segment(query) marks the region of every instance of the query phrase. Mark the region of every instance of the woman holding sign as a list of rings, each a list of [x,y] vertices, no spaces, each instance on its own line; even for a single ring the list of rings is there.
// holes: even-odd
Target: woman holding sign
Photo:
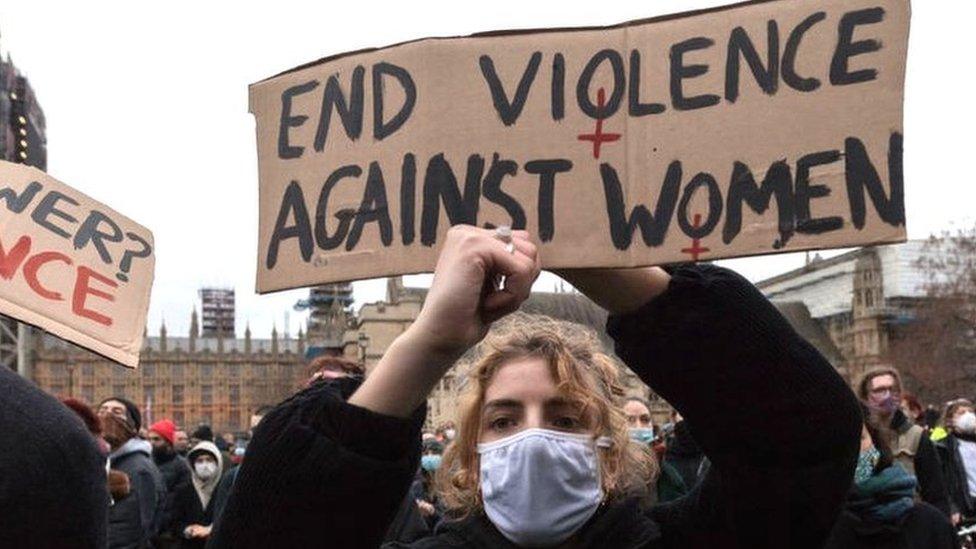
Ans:
[[[564,272],[563,276],[611,313],[607,329],[627,365],[682,413],[712,464],[703,482],[685,498],[643,511],[636,494],[654,467],[633,452],[619,404],[614,370],[600,350],[563,337],[553,330],[516,330],[486,351],[468,383],[471,398],[463,409],[457,437],[441,468],[444,501],[457,519],[411,547],[820,547],[826,539],[851,481],[858,450],[860,413],[856,399],[833,369],[746,280],[727,270],[703,264],[666,271],[656,268]],[[257,430],[214,541],[218,547],[377,547],[417,469],[425,401],[433,387],[462,354],[485,337],[491,324],[520,307],[540,270],[538,250],[526,233],[458,226],[451,229],[438,260],[433,284],[417,321],[392,344],[376,368],[346,404],[326,385],[313,385],[272,411]]]

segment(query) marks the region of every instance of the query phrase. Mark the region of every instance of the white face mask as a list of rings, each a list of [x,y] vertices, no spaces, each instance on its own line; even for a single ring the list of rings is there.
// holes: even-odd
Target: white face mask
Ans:
[[[204,480],[209,480],[214,477],[217,471],[217,464],[212,462],[201,462],[194,465],[194,470],[199,477]]]
[[[965,412],[956,419],[954,423],[957,430],[965,434],[972,434],[976,433],[976,415],[972,412]]]
[[[554,545],[566,540],[593,516],[604,497],[595,446],[609,446],[609,439],[602,438],[596,443],[591,435],[568,433],[534,428],[525,430],[501,440],[477,445],[480,456],[480,481],[485,511],[491,521],[506,538],[521,547],[532,547]]]

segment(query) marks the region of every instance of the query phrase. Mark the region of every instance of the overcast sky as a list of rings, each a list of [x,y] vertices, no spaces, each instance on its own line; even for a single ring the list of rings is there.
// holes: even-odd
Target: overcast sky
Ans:
[[[238,2],[55,2],[34,0],[0,3],[0,49],[29,77],[47,116],[49,173],[153,230],[156,241],[156,277],[149,316],[150,330],[155,333],[164,317],[171,334],[185,334],[198,287],[205,285],[236,287],[238,334],[248,320],[256,336],[268,336],[274,322],[281,331],[285,313],[306,290],[257,296],[254,291],[257,226],[257,176],[253,117],[247,113],[247,85],[288,68],[331,54],[428,36],[451,36],[496,29],[613,24],[627,20],[727,3],[703,0],[636,2],[562,1],[558,3],[497,0],[490,2]],[[972,166],[976,155],[973,59],[976,49],[972,41],[976,2],[914,1],[906,95],[905,156],[908,232],[915,239],[948,227],[972,224],[976,182]],[[803,265],[803,253],[727,262],[755,280]],[[356,283],[357,302],[382,299],[383,280]],[[292,311],[289,331],[294,334],[305,316]],[[543,277],[538,288],[551,289],[555,277]],[[411,277],[407,283],[423,284],[426,277]]]

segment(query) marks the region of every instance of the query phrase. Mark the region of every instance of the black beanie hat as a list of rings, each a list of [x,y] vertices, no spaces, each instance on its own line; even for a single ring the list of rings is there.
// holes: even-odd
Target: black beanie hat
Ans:
[[[141,419],[141,413],[138,407],[132,402],[122,397],[111,397],[102,401],[100,405],[112,400],[122,403],[126,408],[128,417],[132,422],[137,433],[142,428]]]
[[[212,429],[209,425],[203,424],[198,427],[192,434],[191,437],[200,440],[206,440],[212,442],[214,441],[214,437]]]

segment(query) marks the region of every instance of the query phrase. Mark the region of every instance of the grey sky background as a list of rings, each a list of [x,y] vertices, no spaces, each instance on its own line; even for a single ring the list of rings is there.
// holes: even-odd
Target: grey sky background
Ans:
[[[253,118],[247,112],[247,84],[329,54],[428,36],[451,36],[496,29],[615,24],[620,21],[729,3],[704,0],[625,2],[495,0],[491,2],[185,2],[60,2],[34,0],[0,3],[0,51],[9,54],[31,81],[48,118],[49,173],[154,230],[156,241],[156,278],[149,317],[150,332],[155,333],[164,317],[170,334],[185,334],[199,286],[236,287],[238,334],[249,321],[255,337],[266,337],[275,323],[282,330],[285,312],[308,291],[299,290],[259,296],[254,293],[257,229],[257,175]],[[922,238],[947,228],[972,225],[976,199],[973,161],[976,156],[973,47],[976,1],[914,1],[906,95],[905,160],[908,229],[910,238]],[[755,280],[803,265],[803,253],[723,262]],[[383,298],[383,280],[355,283],[357,304]],[[305,315],[291,311],[289,332],[295,334]],[[537,288],[551,290],[557,278],[544,274]],[[430,277],[408,277],[407,284],[424,285]]]

